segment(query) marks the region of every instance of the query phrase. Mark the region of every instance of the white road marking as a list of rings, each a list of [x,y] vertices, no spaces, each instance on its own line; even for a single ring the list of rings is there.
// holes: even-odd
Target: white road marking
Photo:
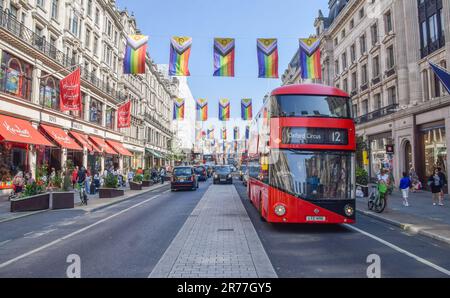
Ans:
[[[2,242],[0,242],[0,246],[2,246],[11,241],[12,240],[6,240]]]
[[[29,256],[55,245],[61,242],[79,234],[94,227],[98,225],[114,218],[128,211],[138,207],[160,196],[159,194],[148,199],[123,210],[108,217],[98,221],[90,225],[76,231],[63,237],[57,239],[49,243],[28,252],[10,260],[0,264],[0,269]]]
[[[58,229],[52,229],[48,230],[45,230],[41,232],[38,232],[29,234],[23,238],[31,239],[38,238],[45,235],[57,230]]]
[[[446,275],[450,276],[450,271],[431,262],[418,256],[403,249],[389,242],[369,233],[350,225],[344,225],[348,228],[355,231],[360,233],[377,241],[397,251],[398,252],[410,257],[421,263],[430,267]]]

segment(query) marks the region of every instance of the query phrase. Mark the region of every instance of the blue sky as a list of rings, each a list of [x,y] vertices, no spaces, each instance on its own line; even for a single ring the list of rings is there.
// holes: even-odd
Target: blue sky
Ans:
[[[223,1],[209,0],[118,0],[117,3],[121,9],[126,8],[136,16],[138,26],[144,35],[150,35],[149,52],[151,57],[157,64],[167,64],[169,60],[169,42],[171,36],[189,36],[193,38],[193,44],[189,66],[191,74],[189,82],[194,98],[207,98],[209,102],[209,117],[217,117],[218,111],[218,99],[223,98],[229,98],[231,102],[231,118],[240,118],[240,98],[253,98],[254,114],[260,109],[265,94],[280,85],[280,80],[272,79],[257,79],[258,69],[256,51],[256,38],[278,38],[279,56],[279,75],[281,76],[298,48],[298,38],[307,37],[315,32],[313,24],[320,8],[326,14],[328,10],[328,0],[227,0]],[[213,37],[228,37],[236,39],[236,57],[235,72],[236,78],[225,78],[213,77]],[[229,129],[233,124],[228,123]]]

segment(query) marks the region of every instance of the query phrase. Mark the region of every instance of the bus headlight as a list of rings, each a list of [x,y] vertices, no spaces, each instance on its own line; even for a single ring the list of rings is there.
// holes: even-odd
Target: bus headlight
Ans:
[[[354,213],[354,208],[350,205],[346,205],[344,208],[344,210],[345,214],[349,217],[353,215]]]
[[[282,205],[279,205],[275,206],[275,207],[274,211],[277,216],[281,216],[280,217],[285,215],[286,213],[286,208]]]

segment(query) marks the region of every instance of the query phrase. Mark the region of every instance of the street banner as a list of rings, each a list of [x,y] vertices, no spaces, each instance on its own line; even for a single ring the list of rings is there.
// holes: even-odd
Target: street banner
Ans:
[[[124,74],[144,74],[145,72],[146,57],[147,49],[148,36],[136,34],[137,35],[131,35],[127,37],[127,43],[124,60],[124,71],[123,69]]]
[[[81,89],[80,82],[81,71],[80,68],[76,70],[60,81],[60,110],[64,112],[65,111],[82,111]]]
[[[245,139],[248,140],[250,136],[250,127],[248,126],[246,126],[245,131]]]
[[[190,76],[189,66],[188,68],[190,53],[191,53],[192,39],[191,37],[172,37],[171,40],[170,56],[169,71],[169,76]]]
[[[429,62],[429,63],[432,68],[434,72],[441,82],[447,91],[449,94],[450,92],[450,74],[448,71],[441,67],[433,63]]]
[[[197,121],[207,121],[208,119],[208,104],[207,99],[197,99],[196,102],[196,115]]]
[[[209,127],[211,128],[207,129],[207,138],[211,140],[214,139],[214,135],[215,129],[214,127]]]
[[[223,140],[227,140],[227,130],[225,127],[221,129],[221,139]]]
[[[278,58],[277,39],[270,39],[259,38],[257,41],[257,49],[259,72],[259,78],[279,78],[278,71]]]
[[[184,120],[185,110],[185,100],[181,98],[177,98],[174,100],[174,104],[173,119],[176,120],[182,121]]]
[[[252,99],[242,99],[241,102],[241,116],[242,120],[247,121],[252,119]]]
[[[219,102],[219,120],[222,121],[228,121],[230,118],[230,101],[227,99],[220,99]]]
[[[129,128],[131,125],[131,100],[129,101],[118,108],[118,115],[117,119],[118,119],[117,127],[120,128]]]
[[[233,134],[234,140],[238,140],[239,138],[239,127],[235,126],[237,127],[234,127]]]
[[[235,40],[232,38],[214,38],[214,76],[229,77],[234,77],[235,50]]]
[[[299,65],[300,63],[301,75],[302,79],[320,79],[322,78],[320,61],[321,57],[320,46],[320,40],[316,38],[308,38],[304,39],[300,39],[300,51],[299,49],[300,56]]]

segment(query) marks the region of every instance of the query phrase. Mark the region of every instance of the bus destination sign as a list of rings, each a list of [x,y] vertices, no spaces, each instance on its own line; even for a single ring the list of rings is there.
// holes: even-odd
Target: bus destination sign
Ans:
[[[348,130],[344,129],[332,128],[322,128],[300,127],[285,127],[282,131],[282,144],[303,145],[348,145]]]

